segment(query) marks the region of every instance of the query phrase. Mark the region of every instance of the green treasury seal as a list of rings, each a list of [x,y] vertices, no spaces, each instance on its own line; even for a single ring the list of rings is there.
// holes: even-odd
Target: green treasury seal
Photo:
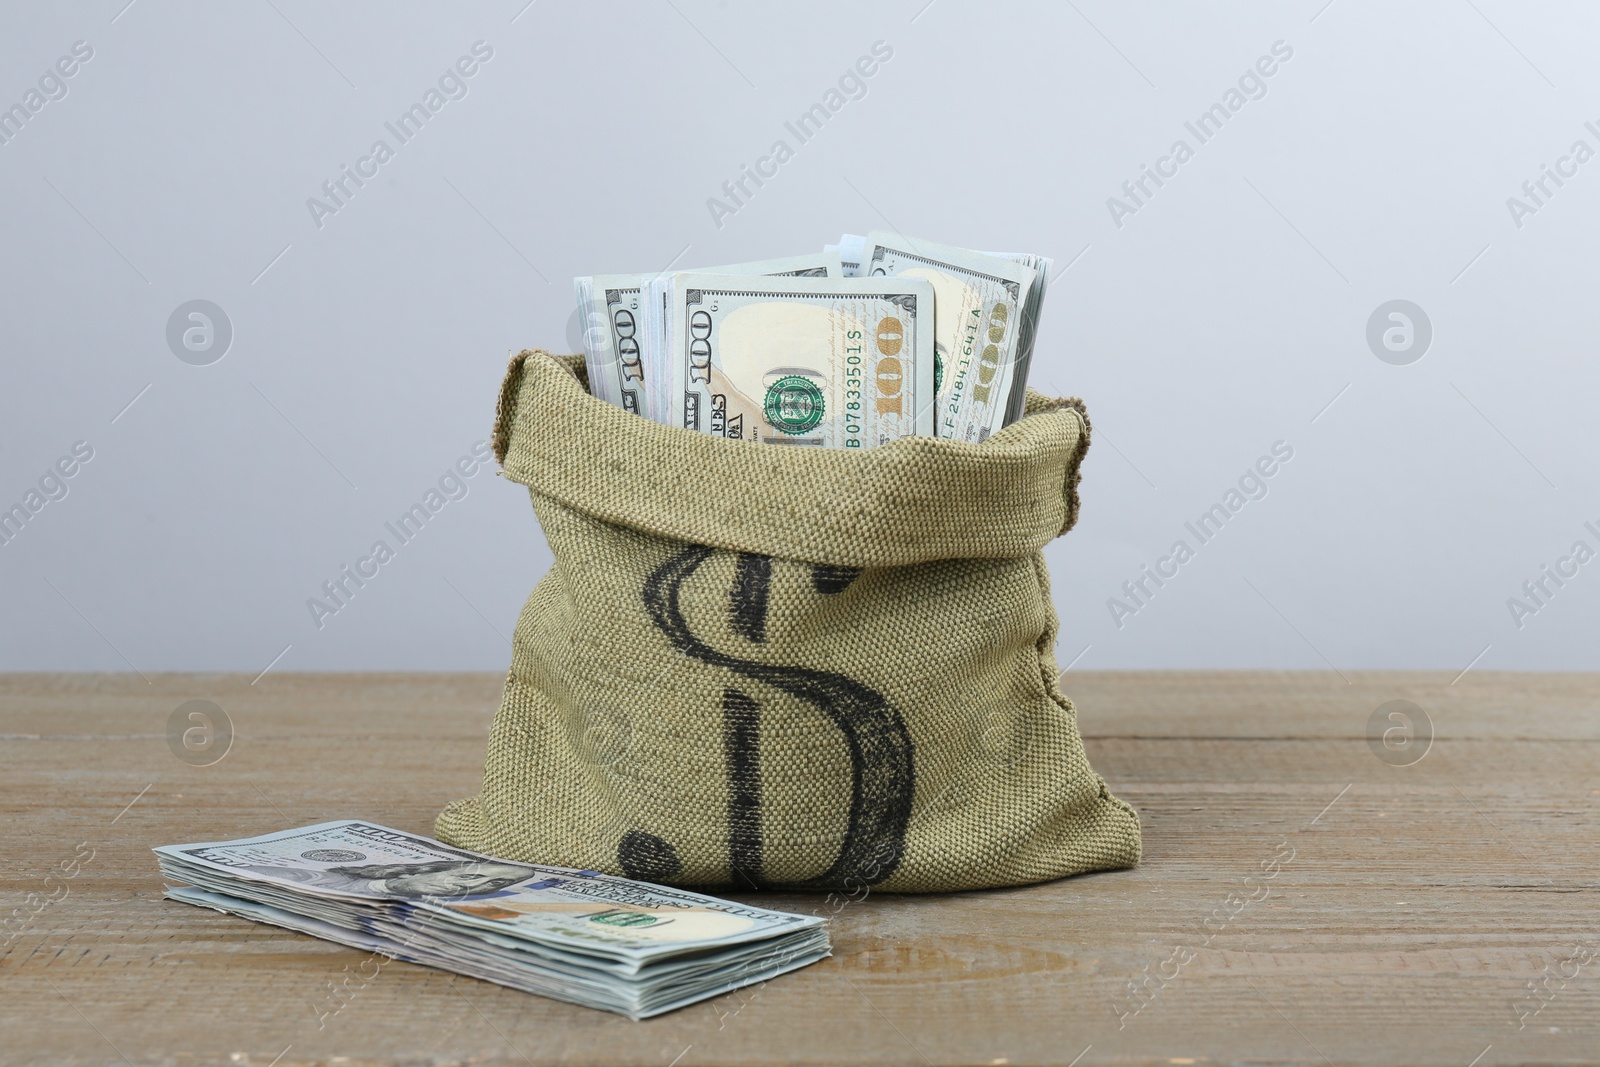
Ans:
[[[780,432],[793,435],[806,432],[817,426],[824,414],[824,398],[821,389],[808,378],[800,376],[788,376],[780,379],[767,389],[764,405],[764,412],[767,422]]]

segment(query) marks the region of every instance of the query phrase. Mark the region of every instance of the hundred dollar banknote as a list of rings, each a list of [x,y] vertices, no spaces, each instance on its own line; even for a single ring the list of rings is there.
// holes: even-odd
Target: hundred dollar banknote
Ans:
[[[579,277],[574,279],[576,298],[583,327],[583,346],[591,393],[634,414],[644,414],[645,376],[642,360],[644,319],[642,308],[642,290],[652,276],[623,274]]]
[[[838,245],[824,245],[824,252],[837,252],[840,257],[844,277],[856,277],[861,275],[861,261],[866,239],[863,235],[843,234]]]
[[[653,417],[649,402],[649,375],[646,362],[651,324],[645,311],[646,287],[659,274],[616,274],[574,278],[575,293],[583,331],[583,346],[591,393],[624,410]],[[706,268],[717,273],[815,277],[839,277],[843,274],[837,254],[825,252]]]
[[[672,275],[659,275],[654,280],[654,288],[648,291],[647,339],[650,345],[648,367],[652,377],[651,405],[644,414],[653,421],[669,425],[672,392],[669,384],[670,366],[666,346],[665,291]],[[825,249],[821,252],[694,269],[694,273],[781,277],[838,278],[844,276],[838,252]]]
[[[387,957],[419,963],[641,1019],[814,962],[830,953],[824,919],[754,907],[683,890],[586,871],[499,859],[361,820],[341,820],[239,840],[166,846],[155,849],[170,898],[325,938]],[[338,1000],[326,1006],[330,1014],[343,1006]]]
[[[987,254],[1031,267],[1035,272],[1034,282],[1024,301],[1023,320],[1018,343],[1018,354],[1014,371],[1010,405],[1004,421],[1008,425],[1022,416],[1028,377],[1041,314],[1054,262],[1050,257],[1028,253],[991,252]]]
[[[892,277],[925,279],[935,290],[938,436],[978,443],[1005,425],[1009,413],[1019,410],[1027,368],[1019,367],[1026,314],[1037,314],[1028,304],[1038,272],[1029,265],[980,252],[879,231],[868,233],[860,265],[864,278]]]
[[[671,424],[728,438],[764,443],[866,449],[899,437],[934,433],[933,287],[922,279],[847,279],[763,278],[681,273],[655,285],[665,294],[666,364],[671,368]]]

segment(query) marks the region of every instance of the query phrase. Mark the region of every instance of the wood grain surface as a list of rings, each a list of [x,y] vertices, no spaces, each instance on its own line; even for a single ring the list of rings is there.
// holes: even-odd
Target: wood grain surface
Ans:
[[[1404,674],[1074,672],[1066,677],[1093,765],[1142,815],[1146,856],[1141,868],[1013,890],[916,897],[875,894],[839,907],[813,895],[755,894],[742,897],[783,909],[833,911],[833,958],[772,982],[641,1023],[402,963],[362,969],[362,952],[162,899],[152,845],[251,835],[334,818],[361,817],[424,833],[444,802],[474,792],[501,677],[472,675],[180,675],[7,675],[0,687],[0,1063],[49,1065],[554,1064],[1157,1064],[1559,1064],[1600,1062],[1600,675]],[[182,763],[168,747],[168,717],[191,698],[225,708],[237,735],[226,758],[205,768]],[[1414,701],[1430,720],[1434,739],[1421,760],[1404,767],[1382,760],[1367,739],[1373,710],[1394,698]]]

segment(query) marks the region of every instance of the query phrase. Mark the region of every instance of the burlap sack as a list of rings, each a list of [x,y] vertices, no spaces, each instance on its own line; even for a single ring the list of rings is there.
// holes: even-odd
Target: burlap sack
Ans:
[[[1080,403],[1029,394],[1025,417],[980,445],[913,437],[861,452],[753,445],[655,424],[587,395],[581,359],[527,350],[512,359],[501,394],[493,445],[507,476],[526,485],[555,560],[526,603],[515,629],[511,670],[490,736],[481,794],[449,805],[436,820],[440,839],[481,852],[678,884],[942,891],[1021,884],[1138,863],[1141,840],[1136,812],[1111,795],[1085,759],[1072,705],[1057,689],[1056,624],[1040,547],[1072,526],[1089,427]]]

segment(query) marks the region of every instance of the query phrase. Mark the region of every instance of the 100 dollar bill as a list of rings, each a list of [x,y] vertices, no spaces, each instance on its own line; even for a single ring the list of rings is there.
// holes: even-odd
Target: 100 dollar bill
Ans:
[[[824,245],[824,251],[839,254],[843,277],[857,277],[861,275],[861,261],[866,241],[865,237],[853,234],[844,234],[837,245]]]
[[[624,960],[646,960],[693,948],[744,943],[792,928],[807,929],[823,925],[822,919],[778,912],[682,890],[585,871],[501,859],[448,846],[434,840],[359,820],[340,820],[238,840],[155,847],[164,874],[216,892],[264,896],[284,907],[308,896],[345,904],[406,903],[396,919],[413,923],[416,911],[457,927],[480,928],[552,946]],[[642,915],[663,912],[673,921],[655,927],[647,922],[612,924],[592,920],[609,907],[624,907]]]
[[[673,276],[665,286],[666,344],[674,398],[671,424],[728,438],[761,443],[868,449],[898,437],[934,433],[933,333],[934,291],[929,283],[916,279],[759,278],[687,273]]]
[[[978,443],[1006,424],[1008,413],[1018,410],[1012,394],[1021,390],[1026,376],[1019,373],[1018,360],[1023,351],[1025,302],[1034,285],[1037,271],[1025,264],[970,250],[882,232],[868,233],[860,267],[863,277],[924,279],[935,289],[938,416],[937,436]]]
[[[645,304],[644,325],[648,403],[643,413],[653,421],[669,425],[673,391],[669,381],[671,370],[664,339],[666,331],[665,298],[672,274],[660,274],[647,285],[644,297]],[[838,251],[825,249],[821,252],[701,268],[689,272],[696,273],[781,277],[838,278],[844,276]]]
[[[1007,425],[1021,418],[1025,402],[1026,386],[1041,313],[1055,261],[1049,257],[1031,253],[990,252],[986,254],[1032,267],[1035,272],[1034,282],[1024,298],[1022,324],[1019,332],[1018,351],[1014,369],[1009,409],[1004,420]]]
[[[625,274],[574,278],[575,293],[583,328],[583,346],[591,394],[635,414],[644,414],[646,379],[643,363],[643,290],[652,275]]]
[[[632,413],[656,417],[661,369],[652,365],[652,317],[646,304],[649,284],[661,274],[621,274],[574,278],[575,294],[583,330],[582,341],[591,394]],[[837,253],[823,252],[707,268],[716,273],[814,277],[841,277],[842,270]]]

